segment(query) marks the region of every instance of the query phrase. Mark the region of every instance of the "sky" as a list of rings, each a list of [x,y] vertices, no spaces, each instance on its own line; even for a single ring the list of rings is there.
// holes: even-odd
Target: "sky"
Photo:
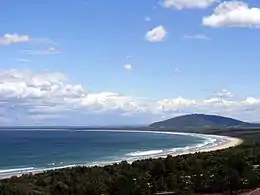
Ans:
[[[251,122],[260,122],[260,80],[258,75],[260,71],[259,60],[260,42],[260,1],[253,0],[243,1],[227,0],[147,0],[137,1],[51,0],[40,1],[30,0],[15,1],[11,0],[5,0],[1,2],[0,13],[0,126],[13,125],[142,125],[181,115],[194,113],[215,114],[231,117]]]

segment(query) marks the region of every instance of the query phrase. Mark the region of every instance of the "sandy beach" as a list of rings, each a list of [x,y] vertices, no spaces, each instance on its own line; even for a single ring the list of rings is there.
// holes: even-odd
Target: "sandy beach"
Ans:
[[[191,149],[187,151],[186,151],[175,153],[170,154],[170,155],[175,156],[188,154],[192,154],[198,152],[208,152],[221,150],[233,147],[235,147],[243,143],[243,140],[238,138],[226,136],[215,136],[214,134],[214,137],[219,137],[220,139],[224,139],[225,141],[218,144],[214,146],[208,146],[200,148]]]
[[[244,142],[242,140],[238,138],[237,138],[225,136],[209,135],[203,134],[192,134],[192,133],[188,135],[195,136],[199,136],[207,138],[211,138],[217,140],[217,142],[212,144],[207,144],[201,147],[193,147],[188,149],[186,148],[181,148],[173,152],[161,155],[157,155],[141,156],[130,158],[127,161],[130,163],[140,159],[154,158],[158,158],[165,157],[168,155],[175,156],[189,154],[191,154],[199,152],[208,152],[226,149],[228,148],[237,146]],[[18,177],[24,174],[35,174],[43,172],[48,170],[52,170],[65,168],[79,166],[96,166],[94,165],[103,166],[108,165],[114,163],[118,163],[121,161],[115,161],[117,162],[103,163],[98,163],[89,165],[72,165],[60,167],[56,167],[42,170],[29,170],[13,172],[1,172],[1,169],[0,172],[0,179],[4,179],[9,178],[13,176],[17,176]],[[173,134],[173,132],[165,132],[163,133]],[[175,133],[178,134],[185,134],[183,133]],[[163,132],[159,132],[157,133],[161,133]]]

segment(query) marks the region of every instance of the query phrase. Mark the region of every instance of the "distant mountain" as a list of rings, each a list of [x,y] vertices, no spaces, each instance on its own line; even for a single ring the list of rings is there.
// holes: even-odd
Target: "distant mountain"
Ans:
[[[260,125],[252,124],[238,120],[231,118],[220,116],[214,115],[196,114],[193,114],[189,115],[180,116],[170,119],[154,123],[149,126],[149,127],[156,128],[174,128],[178,129],[197,128],[221,128],[250,127],[258,126]]]

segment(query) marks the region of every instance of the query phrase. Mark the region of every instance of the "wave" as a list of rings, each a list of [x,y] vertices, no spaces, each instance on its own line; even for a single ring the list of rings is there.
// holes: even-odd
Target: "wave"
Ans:
[[[35,169],[34,167],[27,167],[25,168],[20,168],[8,169],[0,170],[0,173],[9,173],[16,172],[14,173],[19,172],[17,173],[21,172],[25,172],[24,171],[26,172],[31,171]]]
[[[163,150],[151,150],[147,151],[139,151],[126,154],[128,156],[148,156],[158,154],[163,153]]]
[[[73,164],[71,165],[58,166],[56,167],[47,168],[37,169],[40,171],[46,171],[60,169],[67,168],[71,168],[79,165],[75,164]]]
[[[0,170],[0,179],[1,177],[2,176],[10,176],[22,174],[31,173],[37,173],[45,171],[54,170],[58,169],[69,168],[74,167],[79,165],[73,164],[71,165],[60,166],[48,168],[38,168],[32,167],[20,168],[8,169]]]

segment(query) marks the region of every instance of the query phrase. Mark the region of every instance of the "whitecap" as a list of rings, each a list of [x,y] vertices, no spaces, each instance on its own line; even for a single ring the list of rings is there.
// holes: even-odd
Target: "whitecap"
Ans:
[[[158,154],[163,153],[163,150],[150,150],[148,151],[140,151],[132,152],[125,155],[129,156],[146,156]]]
[[[20,168],[8,169],[0,170],[0,173],[12,173],[15,172],[13,173],[18,172],[25,172],[34,170],[34,167],[28,167],[24,168]]]

